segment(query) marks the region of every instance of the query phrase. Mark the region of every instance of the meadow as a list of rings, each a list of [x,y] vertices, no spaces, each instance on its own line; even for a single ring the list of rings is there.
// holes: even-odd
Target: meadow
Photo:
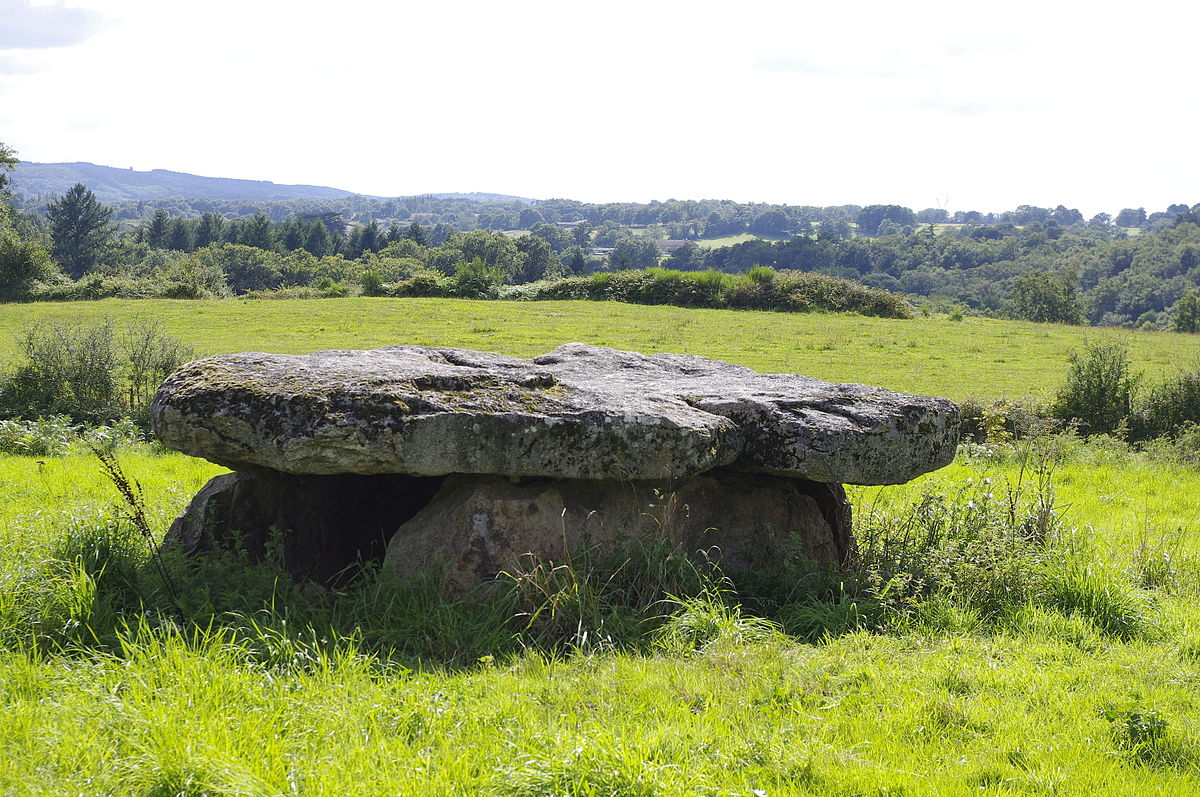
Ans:
[[[167,559],[164,580],[95,457],[79,444],[63,455],[0,456],[0,685],[5,707],[0,794],[402,794],[593,795],[1196,794],[1200,783],[1200,474],[1113,440],[1044,435],[963,447],[955,464],[905,486],[852,489],[861,563],[844,573],[794,569],[738,584],[654,549],[619,560],[597,555],[596,568],[540,566],[465,599],[445,599],[431,583],[398,583],[370,569],[337,592],[296,585],[272,562],[251,565],[224,554],[199,563]],[[14,336],[36,316],[83,320],[151,315],[202,353],[254,349],[293,351],[406,343],[467,346],[529,356],[571,339],[647,351],[690,351],[748,365],[956,397],[1048,399],[1065,372],[1066,355],[1088,336],[1121,335],[1137,367],[1153,373],[1195,361],[1194,337],[973,320],[920,319],[909,321],[565,302],[529,303],[364,299],[303,302],[113,302],[1,307],[0,359],[15,357]],[[156,534],[218,467],[144,443],[123,443],[114,450],[126,472],[141,483],[148,518]]]
[[[879,319],[847,314],[799,314],[741,310],[711,310],[601,302],[559,301],[518,302],[489,300],[356,298],[304,300],[118,300],[0,305],[0,364],[15,360],[21,332],[39,319],[88,323],[104,319],[153,318],[201,354],[256,350],[293,354],[332,348],[364,348],[400,344],[457,346],[531,357],[565,342],[577,341],[645,352],[692,353],[738,363],[759,371],[802,373],[832,381],[861,382],[910,392],[956,399],[1049,399],[1065,374],[1068,355],[1089,340],[1119,340],[1128,342],[1132,366],[1152,378],[1198,361],[1200,352],[1195,336],[1173,333],[1103,329],[976,318]]]

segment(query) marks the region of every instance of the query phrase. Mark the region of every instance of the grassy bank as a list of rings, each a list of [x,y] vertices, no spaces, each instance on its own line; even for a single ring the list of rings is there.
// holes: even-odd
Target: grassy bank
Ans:
[[[647,352],[685,352],[723,359],[763,371],[798,372],[833,381],[863,382],[910,392],[965,398],[1049,398],[1064,376],[1068,353],[1088,339],[1120,339],[1129,342],[1132,364],[1152,378],[1199,357],[1195,335],[1086,328],[969,318],[957,322],[939,318],[897,320],[833,314],[794,314],[752,311],[705,310],[590,302],[512,302],[439,299],[358,299],[267,301],[224,300],[215,301],[123,300],[54,304],[0,305],[0,362],[12,361],[19,333],[38,318],[87,321],[153,317],[202,354],[255,350],[296,353],[326,348],[364,348],[396,344],[449,345],[529,356],[547,351],[562,342],[577,341]]]

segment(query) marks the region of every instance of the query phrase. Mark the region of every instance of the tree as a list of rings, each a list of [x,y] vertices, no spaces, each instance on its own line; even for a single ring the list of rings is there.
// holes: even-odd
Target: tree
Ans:
[[[492,233],[485,230],[474,230],[452,238],[448,244],[451,248],[458,249],[462,254],[460,260],[468,262],[477,258],[490,268],[497,268],[510,281],[518,281],[524,259],[514,240],[501,233]]]
[[[1173,329],[1178,332],[1195,333],[1200,332],[1200,297],[1195,289],[1187,289],[1178,301],[1175,307],[1175,315],[1173,323]]]
[[[156,249],[165,248],[167,239],[169,223],[169,217],[166,210],[159,208],[155,213],[151,220],[145,229],[145,242],[152,248]]]
[[[1147,215],[1144,208],[1133,209],[1125,208],[1120,211],[1115,220],[1115,225],[1119,227],[1128,228],[1134,228],[1139,227],[1146,223],[1147,219]]]
[[[0,205],[0,300],[10,300],[26,298],[36,282],[49,280],[54,276],[56,269],[49,255],[39,242],[28,240],[23,240],[7,221],[7,209]]]
[[[704,269],[707,252],[693,241],[688,241],[670,254],[668,264],[670,268],[683,271],[699,271]]]
[[[591,225],[586,222],[576,225],[571,231],[576,244],[581,247],[587,247],[590,241],[592,230]]]
[[[1076,209],[1069,209],[1060,204],[1054,209],[1052,217],[1060,225],[1066,227],[1079,223],[1083,221],[1082,213]]]
[[[513,282],[524,283],[545,279],[553,279],[563,276],[561,262],[545,239],[536,235],[526,235],[516,240],[516,246],[523,258],[518,271]]]
[[[94,267],[103,249],[111,239],[111,209],[99,203],[90,189],[81,183],[72,187],[60,198],[49,203],[48,207],[52,244],[52,253],[69,276],[77,279]]]
[[[177,218],[172,220],[168,231],[166,243],[166,248],[177,251],[191,251],[194,247],[191,226],[184,218]]]
[[[763,235],[779,235],[786,234],[793,226],[792,221],[785,212],[779,209],[771,209],[763,212],[754,219],[750,226],[751,231]]]
[[[440,247],[453,235],[457,232],[456,228],[451,224],[446,222],[438,222],[428,234],[428,238],[424,245],[435,247]]]
[[[838,217],[820,222],[817,229],[817,234],[818,240],[825,241],[840,241],[844,240],[850,236],[851,230],[849,223],[844,217]]]
[[[283,249],[289,252],[303,248],[304,233],[299,223],[295,219],[291,219],[284,227],[282,238]]]
[[[303,239],[303,248],[316,257],[323,257],[332,253],[334,249],[332,240],[327,226],[318,219],[307,223]]]
[[[880,224],[886,220],[894,222],[900,227],[913,226],[917,223],[915,215],[911,210],[905,207],[894,205],[871,205],[865,207],[859,212],[856,220],[859,233],[866,236],[873,236],[877,234]]]
[[[281,258],[276,254],[258,247],[236,244],[216,245],[195,253],[194,257],[206,266],[216,266],[224,275],[229,287],[237,293],[278,288],[282,280],[282,274],[280,270]]]
[[[362,252],[377,252],[384,247],[383,234],[376,219],[371,219],[368,224],[361,228],[361,232],[358,239],[358,249]]]
[[[619,241],[609,256],[610,264],[613,269],[631,269],[640,270],[657,266],[661,252],[657,244],[653,241],[644,237],[630,237]]]
[[[399,242],[403,237],[403,231],[397,222],[393,221],[390,225],[384,236],[384,246]]]
[[[578,245],[568,248],[563,254],[561,260],[563,267],[567,274],[582,274],[587,268],[588,264],[587,253],[583,247]]]
[[[8,174],[20,160],[17,157],[17,153],[0,141],[0,194],[5,193],[9,182]]]
[[[518,228],[528,230],[539,224],[544,223],[545,220],[541,212],[531,207],[527,207],[522,209],[518,217]]]
[[[1014,279],[1011,294],[1011,310],[1014,316],[1030,321],[1072,324],[1080,324],[1083,320],[1082,310],[1077,293],[1074,276],[1070,274],[1052,274],[1046,271],[1037,270],[1020,275]]]
[[[238,243],[244,245],[266,250],[274,250],[276,245],[276,238],[274,229],[270,219],[262,212],[254,214],[250,219],[243,223],[238,233]]]
[[[424,229],[420,223],[415,220],[410,223],[404,233],[404,237],[417,243],[423,246],[429,246],[429,239]]]

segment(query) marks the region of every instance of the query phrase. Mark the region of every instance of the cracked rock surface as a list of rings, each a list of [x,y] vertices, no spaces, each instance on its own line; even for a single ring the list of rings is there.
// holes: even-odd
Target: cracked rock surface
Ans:
[[[761,374],[743,367],[692,355],[635,353],[572,343],[530,360],[453,348],[397,346],[365,351],[326,351],[305,355],[246,353],[205,358],[181,367],[161,387],[151,408],[155,433],[165,445],[237,469],[267,468],[293,474],[401,474],[429,476],[463,473],[582,479],[644,480],[681,478],[724,467],[828,483],[877,484],[901,483],[951,462],[957,441],[958,409],[946,399],[912,396],[857,384],[837,384],[792,374]]]

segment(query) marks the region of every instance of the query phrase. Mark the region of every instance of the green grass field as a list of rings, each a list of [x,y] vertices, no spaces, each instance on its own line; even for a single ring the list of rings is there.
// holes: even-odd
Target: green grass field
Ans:
[[[524,356],[540,354],[564,342],[578,341],[640,351],[692,353],[742,364],[759,371],[803,373],[832,381],[851,381],[952,398],[1050,398],[1066,372],[1068,354],[1089,339],[1120,339],[1129,343],[1133,364],[1150,378],[1200,360],[1200,344],[1194,335],[1088,328],[969,318],[957,322],[939,318],[893,320],[834,314],[805,314],[654,307],[607,302],[510,302],[434,299],[355,299],[315,300],[227,300],[205,301],[121,300],[51,304],[0,305],[0,363],[14,359],[21,332],[38,319],[91,322],[107,317],[120,321],[137,317],[157,319],[172,333],[205,354],[257,350],[294,354],[327,348],[363,348],[399,344],[458,346]]]
[[[5,708],[0,794],[275,795],[415,794],[498,795],[1195,795],[1200,786],[1200,474],[1111,441],[1081,442],[1069,436],[965,450],[954,464],[905,486],[851,489],[862,554],[858,570],[794,573],[783,583],[658,584],[660,598],[637,615],[598,601],[607,581],[568,572],[550,605],[504,589],[452,601],[427,584],[398,584],[372,572],[336,592],[295,585],[276,566],[223,557],[166,563],[180,597],[174,605],[143,541],[121,520],[117,493],[86,451],[42,457],[0,455],[0,692]],[[19,331],[37,319],[155,318],[202,353],[257,349],[290,352],[403,343],[467,346],[529,356],[573,339],[646,351],[689,351],[749,365],[956,397],[1048,397],[1065,372],[1067,352],[1091,335],[1128,340],[1136,365],[1152,373],[1196,361],[1195,337],[972,320],[885,321],[851,316],[799,315],[563,302],[531,303],[358,299],[321,301],[125,302],[0,306],[0,359],[13,359]],[[146,510],[156,536],[218,466],[137,443],[117,450],[126,472],[143,486]]]
[[[630,648],[595,643],[553,653],[446,630],[475,617],[469,605],[438,609],[371,584],[368,594],[315,597],[238,571],[209,568],[183,585],[190,595],[242,588],[242,597],[210,609],[198,632],[158,610],[124,615],[127,630],[95,641],[78,627],[101,622],[105,592],[120,586],[98,572],[82,580],[64,559],[64,550],[94,550],[79,542],[113,516],[114,492],[89,456],[0,458],[0,595],[0,686],[6,707],[0,792],[15,794],[631,794],[635,795],[1070,794],[1194,794],[1200,787],[1200,619],[1195,572],[1200,474],[1082,447],[1062,472],[1061,507],[1086,536],[1073,538],[1073,559],[1108,575],[1101,584],[1134,601],[1141,624],[1128,636],[1107,632],[1090,610],[1064,611],[1028,604],[1001,621],[986,624],[950,596],[921,606],[916,622],[890,631],[846,630],[809,645],[726,605],[663,609],[709,630],[701,645],[671,640]],[[180,455],[128,448],[121,456],[127,470],[144,482],[153,521],[160,526],[216,468]],[[906,487],[855,491],[859,515],[930,492],[961,491],[967,480],[993,479],[998,493],[1017,476],[1013,460],[966,460]],[[377,640],[388,635],[401,645],[407,635],[455,638],[466,655],[423,658],[389,655]],[[1177,581],[1134,590],[1120,579],[1166,553],[1173,557]],[[351,623],[335,618],[338,601],[364,604],[369,611]],[[59,649],[24,642],[34,631],[72,641]],[[1111,506],[1131,509],[1110,523]]]

